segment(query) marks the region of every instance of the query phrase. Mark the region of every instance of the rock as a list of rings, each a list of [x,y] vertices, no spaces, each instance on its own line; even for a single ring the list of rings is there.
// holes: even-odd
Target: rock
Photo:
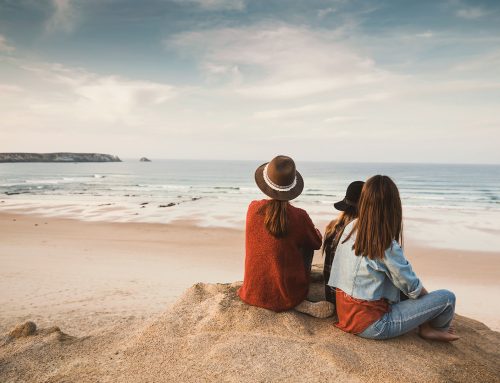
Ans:
[[[143,158],[140,158],[140,162],[151,162],[151,160],[145,157],[141,157]]]
[[[82,153],[60,152],[55,153],[0,153],[0,163],[5,162],[121,162],[120,158],[117,156],[99,153]]]
[[[455,322],[456,331],[462,337],[459,341],[449,344],[424,340],[414,332],[386,341],[366,340],[333,327],[334,318],[316,319],[292,310],[278,313],[245,304],[238,297],[237,292],[241,282],[229,284],[211,284],[199,283],[193,286],[168,310],[128,342],[122,358],[123,369],[115,380],[126,379],[130,381],[235,382],[451,382],[498,382],[500,367],[498,363],[500,334],[473,320],[458,315]],[[315,283],[311,290],[323,291],[323,283]],[[320,279],[319,270],[314,270],[314,279]]]
[[[30,336],[35,334],[37,328],[35,323],[31,321],[29,321],[19,324],[13,329],[9,332],[8,336],[15,339],[18,338]]]
[[[169,203],[165,205],[159,205],[158,207],[162,208],[175,206],[177,204],[175,203]]]

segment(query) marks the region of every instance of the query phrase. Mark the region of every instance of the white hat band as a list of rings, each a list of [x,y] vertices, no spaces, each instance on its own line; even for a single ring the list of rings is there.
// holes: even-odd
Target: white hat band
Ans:
[[[266,184],[272,189],[276,191],[286,192],[291,190],[296,186],[297,182],[297,178],[296,175],[292,184],[288,186],[282,186],[278,185],[271,181],[268,175],[268,165],[267,163],[263,171],[263,177]]]

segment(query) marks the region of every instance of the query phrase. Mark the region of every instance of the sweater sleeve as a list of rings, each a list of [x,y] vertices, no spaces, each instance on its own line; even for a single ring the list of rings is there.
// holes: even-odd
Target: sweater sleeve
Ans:
[[[321,248],[322,242],[322,236],[320,232],[314,225],[311,219],[308,214],[304,210],[304,220],[305,218],[304,227],[304,239],[303,246],[310,249],[317,250]]]

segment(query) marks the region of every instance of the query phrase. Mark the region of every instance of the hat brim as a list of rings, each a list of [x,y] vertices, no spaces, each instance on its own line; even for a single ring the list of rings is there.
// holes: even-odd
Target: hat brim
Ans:
[[[300,173],[296,170],[296,177],[297,181],[295,187],[288,191],[278,191],[273,189],[267,185],[264,179],[263,173],[265,166],[269,163],[264,163],[256,169],[255,174],[255,181],[260,190],[265,194],[273,199],[284,201],[289,201],[294,199],[299,196],[302,192],[304,187],[304,182],[302,177]]]
[[[349,205],[344,201],[346,200],[342,200],[335,203],[334,204],[335,209],[339,210],[340,211],[346,211]]]

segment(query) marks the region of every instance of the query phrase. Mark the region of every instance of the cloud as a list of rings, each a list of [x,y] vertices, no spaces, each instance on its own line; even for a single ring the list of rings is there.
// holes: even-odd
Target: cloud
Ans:
[[[62,31],[63,32],[71,32],[74,28],[76,18],[76,14],[73,5],[72,0],[51,0],[54,12],[50,18],[46,21],[45,28],[46,32],[51,33]]]
[[[482,149],[483,142],[498,145],[499,116],[496,112],[499,90],[497,36],[493,33],[456,30],[456,11],[466,6],[459,4],[448,10],[448,22],[435,31],[429,23],[414,25],[385,25],[379,29],[366,27],[389,16],[382,11],[368,16],[344,13],[341,5],[334,3],[336,21],[335,28],[321,28],[327,20],[318,20],[317,7],[298,17],[291,5],[285,16],[287,23],[263,16],[254,4],[245,15],[235,12],[210,13],[205,11],[243,10],[245,2],[210,2],[183,0],[187,7],[179,11],[179,22],[163,29],[170,36],[163,42],[169,53],[138,48],[135,42],[122,44],[125,53],[134,52],[139,59],[114,66],[125,72],[99,73],[99,67],[108,68],[111,61],[102,62],[98,56],[84,61],[94,66],[92,70],[60,64],[33,62],[33,58],[53,54],[61,59],[80,47],[66,44],[82,44],[88,36],[81,36],[46,50],[47,37],[39,47],[34,40],[22,52],[28,53],[24,61],[19,58],[16,69],[8,66],[20,53],[4,55],[0,61],[0,136],[15,132],[1,141],[1,145],[26,149],[25,142],[31,141],[33,150],[71,148],[74,142],[87,150],[99,149],[95,145],[109,146],[124,153],[168,157],[190,157],[259,158],[289,147],[304,158],[352,159],[352,154],[340,155],[331,149],[336,137],[347,136],[362,146],[357,160],[396,160],[401,157],[416,161],[423,156],[416,148],[427,146],[429,134],[447,144],[446,156],[455,162],[463,158],[463,150],[451,150],[453,142],[461,141],[477,148],[475,161],[494,157],[498,163],[498,151]],[[82,2],[66,3],[65,17],[54,15],[54,31],[71,31],[83,13]],[[147,28],[148,32],[136,38],[151,42],[158,37]],[[386,143],[398,148],[405,157],[393,156]],[[176,85],[164,82],[162,78],[175,77]],[[93,22],[98,23],[108,19],[101,14]],[[141,73],[145,75],[133,78],[123,73]],[[183,14],[195,18],[184,24]],[[102,40],[100,48],[113,41]],[[85,8],[85,19],[93,17]],[[165,23],[159,11],[154,14]]]
[[[165,41],[166,46],[191,55],[201,62],[200,68],[211,78],[215,75],[234,83],[234,75],[238,78],[237,85],[232,88],[235,93],[249,98],[274,100],[299,98],[349,87],[354,87],[384,81],[390,74],[378,68],[370,58],[362,56],[340,41],[339,31],[331,30],[314,30],[306,27],[275,23],[271,24],[261,24],[238,28],[221,28],[181,33]]]
[[[334,116],[324,119],[325,124],[326,123],[348,123],[358,121],[363,121],[367,119],[361,116]]]
[[[242,11],[245,7],[245,0],[176,0],[177,2],[182,3],[190,3],[198,5],[201,8],[206,10],[215,11],[231,10]]]
[[[41,113],[47,116],[59,116],[62,111],[76,119],[89,119],[108,122],[119,121],[133,122],[134,121],[178,96],[179,92],[175,87],[168,84],[126,78],[116,75],[101,75],[78,68],[69,67],[56,63],[26,63],[20,62],[18,68],[24,77],[30,77],[29,93],[24,92],[23,97],[30,97],[25,106],[38,114]],[[13,87],[9,90],[18,92],[22,90],[19,86]]]
[[[2,35],[0,35],[0,52],[9,52],[14,51],[15,48],[7,42],[7,39]]]
[[[370,95],[353,98],[344,98],[333,101],[308,104],[299,107],[278,109],[268,110],[255,113],[255,117],[259,119],[271,119],[294,118],[303,116],[328,112],[350,108],[365,103],[378,102],[387,100],[390,96],[390,94],[382,92],[380,93],[375,93]]]
[[[485,54],[481,54],[475,57],[469,58],[460,62],[454,64],[451,68],[451,71],[480,73],[484,74],[489,72],[498,73],[498,69],[500,66],[500,50],[495,50]]]
[[[322,18],[334,12],[335,12],[336,9],[331,7],[327,8],[326,8],[318,10],[317,14],[319,18]]]
[[[16,85],[6,84],[4,84],[0,83],[0,93],[5,94],[7,93],[16,94],[23,92],[23,88],[20,87]]]
[[[462,8],[456,11],[456,15],[461,18],[465,19],[472,20],[480,18],[486,14],[486,12],[482,9],[478,7],[471,7],[467,8]]]
[[[427,31],[425,32],[416,34],[415,36],[417,37],[424,38],[432,38],[434,35],[432,31]]]

